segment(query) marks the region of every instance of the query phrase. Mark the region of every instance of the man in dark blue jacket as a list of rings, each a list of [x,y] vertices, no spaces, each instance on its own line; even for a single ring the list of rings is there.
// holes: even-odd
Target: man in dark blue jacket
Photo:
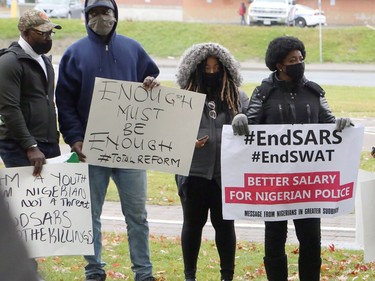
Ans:
[[[81,151],[91,103],[95,79],[97,77],[128,81],[143,82],[151,87],[158,83],[154,79],[159,73],[158,67],[137,41],[115,33],[118,19],[118,9],[116,3],[112,0],[85,0],[85,17],[88,36],[81,39],[68,48],[62,57],[59,68],[59,77],[56,92],[56,99],[60,129],[65,141],[79,156],[81,161],[85,161],[85,156]],[[86,280],[95,281],[102,281],[106,279],[104,267],[105,263],[101,259],[102,246],[101,239],[101,226],[100,217],[109,180],[112,176],[120,195],[122,211],[126,218],[131,262],[136,281],[141,280],[155,280],[152,274],[152,266],[149,253],[149,231],[146,208],[146,172],[142,170],[112,168],[89,165],[89,174],[91,197],[95,254],[91,256],[84,256],[88,263],[85,268]]]

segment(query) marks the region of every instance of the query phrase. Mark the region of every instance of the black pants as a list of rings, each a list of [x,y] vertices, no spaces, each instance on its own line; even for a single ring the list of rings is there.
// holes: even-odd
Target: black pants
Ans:
[[[302,219],[294,220],[295,231],[299,242],[299,258],[298,262],[299,268],[299,276],[301,281],[320,281],[321,251],[321,222],[319,218],[313,218],[311,219]],[[265,258],[264,258],[267,275],[269,280],[276,281],[287,281],[287,260],[285,250],[285,245],[287,238],[287,221],[278,221],[276,222],[265,222]]]
[[[236,244],[236,238],[234,224],[234,220],[223,220],[222,211],[221,189],[215,180],[209,180],[198,177],[179,177],[178,184],[180,200],[182,204],[184,221],[183,224],[181,236],[185,278],[189,278],[193,279],[196,277],[197,263],[201,242],[203,228],[207,221],[209,210],[211,222],[215,230],[215,240],[220,258],[221,274],[221,278],[227,280],[232,280],[234,272],[234,264]]]

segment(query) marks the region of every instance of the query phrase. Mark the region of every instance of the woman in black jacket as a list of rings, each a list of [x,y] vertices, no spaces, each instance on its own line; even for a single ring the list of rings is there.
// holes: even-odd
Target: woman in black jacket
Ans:
[[[306,52],[303,42],[294,37],[285,36],[276,38],[270,42],[266,54],[265,64],[272,72],[269,77],[263,80],[260,86],[256,87],[252,95],[246,115],[237,115],[232,122],[234,134],[242,135],[248,132],[248,124],[295,124],[318,123],[337,123],[336,129],[341,130],[350,125],[350,118],[335,118],[330,109],[326,100],[324,90],[317,84],[306,79],[304,75]],[[298,265],[300,281],[320,281],[321,255],[321,222],[320,218],[294,219],[295,231],[300,244]],[[287,281],[288,275],[287,257],[285,251],[285,245],[287,237],[287,221],[265,221],[265,253],[264,262],[268,280],[273,281]]]
[[[239,65],[227,49],[216,43],[195,44],[185,52],[180,61],[177,72],[177,83],[183,89],[206,95],[206,101],[203,110],[193,157],[188,177],[182,176],[177,176],[178,190],[182,205],[184,221],[181,236],[182,249],[184,262],[185,281],[192,281],[196,280],[197,263],[201,242],[203,228],[210,212],[211,222],[215,230],[215,240],[220,258],[221,280],[233,280],[236,240],[234,225],[234,220],[224,220],[222,214],[221,177],[221,137],[223,125],[231,123],[234,116],[239,113],[245,113],[248,105],[249,99],[244,92],[238,90],[242,80],[239,70]]]

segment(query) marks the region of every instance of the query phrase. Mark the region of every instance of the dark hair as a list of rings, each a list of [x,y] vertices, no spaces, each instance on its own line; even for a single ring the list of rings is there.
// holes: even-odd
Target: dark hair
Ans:
[[[219,89],[217,106],[218,112],[229,110],[232,116],[233,116],[239,113],[239,108],[238,104],[239,96],[239,90],[234,82],[230,73],[220,60],[220,59],[216,57],[218,61],[220,66],[221,78],[221,85]],[[204,93],[205,91],[204,86],[202,82],[202,78],[204,70],[208,57],[205,60],[198,64],[194,72],[192,72],[190,76],[186,86],[184,89],[197,92]]]
[[[272,71],[277,70],[276,63],[281,63],[287,56],[291,51],[296,50],[300,51],[304,59],[306,58],[305,46],[302,41],[295,37],[289,36],[282,36],[274,39],[269,43],[266,53],[265,62],[267,67]]]

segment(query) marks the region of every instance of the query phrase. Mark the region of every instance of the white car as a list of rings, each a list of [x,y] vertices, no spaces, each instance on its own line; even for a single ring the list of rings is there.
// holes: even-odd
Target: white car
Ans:
[[[83,14],[83,6],[80,0],[37,0],[37,5],[33,8],[35,9],[43,11],[51,18],[76,18],[80,19]]]
[[[291,5],[295,4],[295,0],[253,0],[250,5],[248,10],[247,23],[249,25],[261,24],[265,25],[280,24],[284,24],[284,25],[288,23],[288,15]]]
[[[290,9],[288,17],[288,24],[291,26],[305,27],[306,26],[310,27],[314,27],[320,24],[322,25],[326,25],[326,18],[324,14],[324,11],[319,11],[319,9],[314,9],[310,7],[298,4],[296,4]]]

